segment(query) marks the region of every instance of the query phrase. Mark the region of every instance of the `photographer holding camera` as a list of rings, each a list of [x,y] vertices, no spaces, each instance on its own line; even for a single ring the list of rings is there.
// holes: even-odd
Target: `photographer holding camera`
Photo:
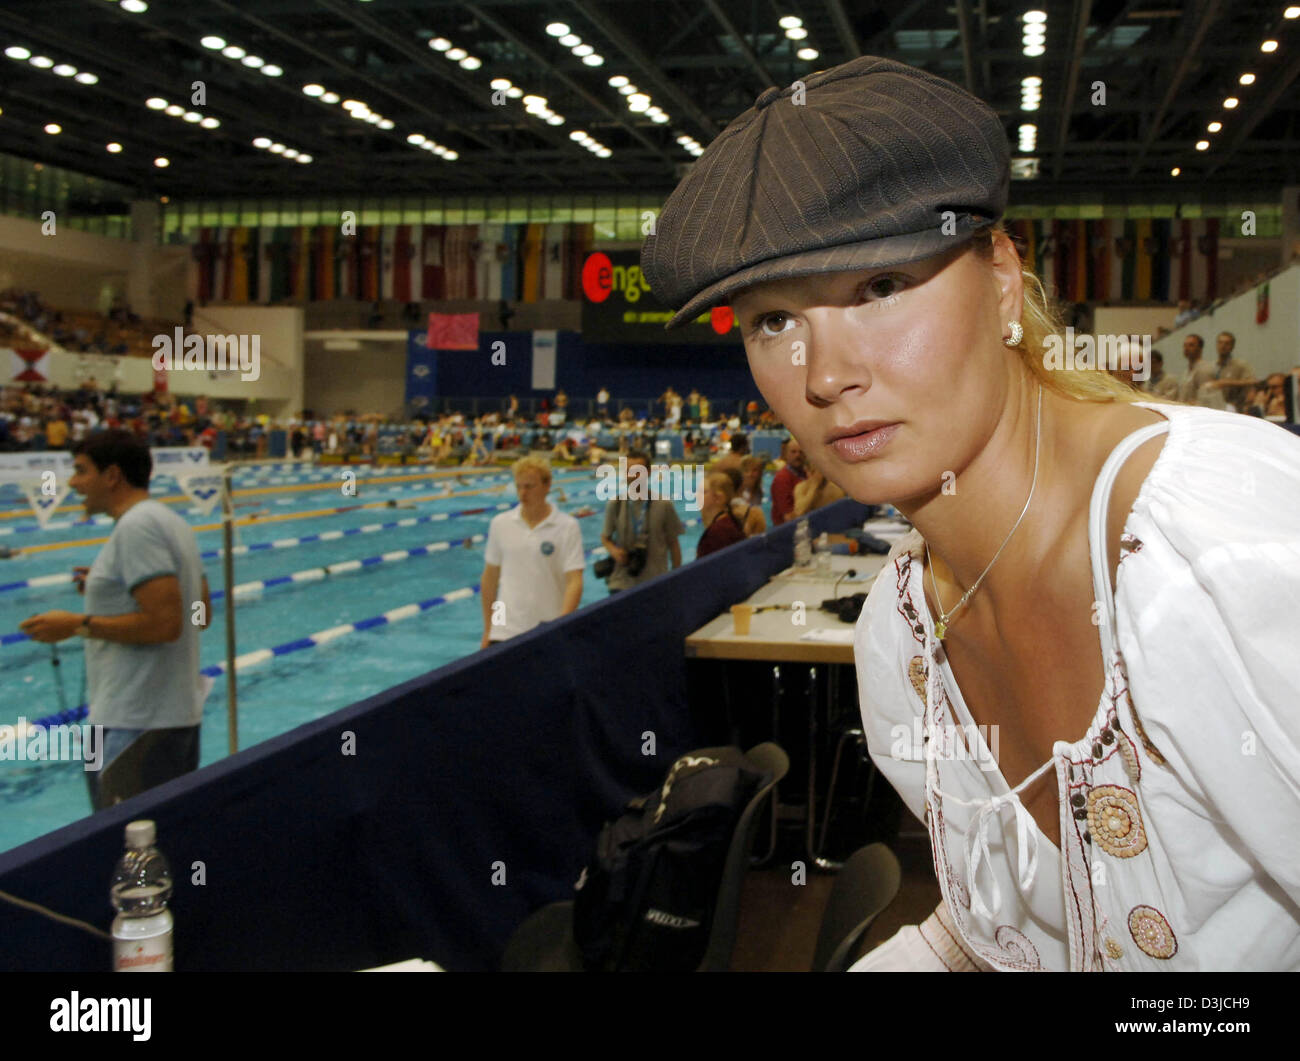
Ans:
[[[610,557],[596,564],[596,577],[605,577],[611,593],[637,585],[669,570],[681,565],[681,551],[678,536],[686,530],[671,500],[653,500],[648,497],[650,458],[643,450],[632,450],[627,457],[628,500],[615,499],[608,501],[601,540]],[[631,487],[640,476],[645,476],[647,498],[633,499],[640,491]],[[634,471],[639,464],[643,471]]]

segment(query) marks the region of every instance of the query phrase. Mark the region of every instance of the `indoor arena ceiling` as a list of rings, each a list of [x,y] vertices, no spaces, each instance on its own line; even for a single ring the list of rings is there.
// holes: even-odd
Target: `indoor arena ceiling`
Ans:
[[[0,151],[120,182],[141,193],[224,198],[334,194],[431,195],[483,192],[668,190],[693,157],[691,141],[703,146],[760,93],[865,53],[896,58],[964,84],[1001,113],[1015,156],[1037,159],[1037,176],[1020,181],[1014,201],[1057,201],[1065,194],[1106,189],[1268,192],[1300,180],[1300,9],[1280,0],[976,2],[813,0],[477,0],[152,0],[0,0]],[[1023,124],[1037,126],[1033,143],[1021,142]],[[207,101],[194,100],[193,83],[202,81]],[[1096,82],[1104,82],[1105,104],[1094,101]]]

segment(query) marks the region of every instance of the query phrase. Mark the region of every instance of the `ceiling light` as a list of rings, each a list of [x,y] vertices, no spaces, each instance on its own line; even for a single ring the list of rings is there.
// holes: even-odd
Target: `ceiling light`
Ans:
[[[241,60],[242,64],[254,69],[265,66],[265,60],[258,56],[254,55],[246,55]]]
[[[647,108],[647,104],[639,103],[629,102],[629,110],[635,113],[644,112]]]
[[[547,101],[545,98],[534,94],[524,95],[523,100],[525,106],[545,105]]]
[[[201,121],[202,116],[196,112],[191,111],[183,113],[183,120],[192,124]]]
[[[567,34],[559,38],[558,43],[566,47],[573,47],[581,44],[581,38],[574,34]]]
[[[406,141],[410,144],[417,146],[421,145],[427,142],[427,138],[423,134],[417,133],[412,133],[407,136]]]
[[[1180,167],[1173,167],[1171,170],[1171,176],[1176,177],[1180,175],[1181,171]]]
[[[1300,18],[1300,6],[1290,6],[1284,10],[1283,15],[1284,19],[1293,19]]]
[[[1195,146],[1198,151],[1203,151],[1207,150],[1210,145],[1208,140],[1202,140],[1197,142]]]
[[[54,65],[53,60],[43,55],[33,56],[29,61],[32,66],[42,69],[48,69]]]
[[[200,123],[201,127],[208,129],[213,129],[218,128],[220,124],[219,120],[213,117],[204,117]]]
[[[10,58],[21,61],[28,60],[31,56],[30,50],[24,47],[15,45],[5,49],[5,55]]]
[[[603,57],[598,54],[593,54],[583,57],[583,64],[593,67],[603,65],[604,61]]]
[[[546,120],[548,124],[554,126],[563,124],[564,120],[563,117],[557,114],[551,114]]]
[[[1021,109],[1027,111],[1036,111],[1039,107],[1039,103],[1036,101],[1032,101],[1024,100],[1021,105]]]
[[[272,142],[268,137],[257,137],[252,142],[253,146],[262,149],[266,149],[270,147]]]
[[[610,87],[620,88],[625,85],[629,84],[629,78],[621,74],[611,76],[608,81]]]
[[[99,79],[95,74],[86,71],[82,71],[75,76],[74,80],[85,85],[93,85],[97,83]]]
[[[1033,45],[1023,48],[1023,54],[1027,57],[1035,57],[1043,55],[1046,52],[1044,46],[1040,45]]]
[[[55,75],[63,77],[70,77],[77,73],[76,68],[68,64],[60,64],[53,67],[52,71]]]
[[[802,48],[797,53],[797,57],[802,60],[807,61],[813,61],[819,57],[819,52],[813,48]]]
[[[481,60],[471,55],[461,60],[459,64],[462,68],[469,70],[475,70],[481,67]]]
[[[376,124],[376,125],[382,121],[382,116],[373,112],[369,112],[365,116],[364,120],[371,124]]]
[[[777,25],[784,29],[796,28],[802,26],[802,20],[799,16],[788,15],[780,18]]]
[[[454,161],[459,157],[457,152],[453,150],[447,150],[443,157],[450,161]]]
[[[313,160],[311,155],[307,154],[300,154],[296,161],[304,164],[311,163]]]
[[[1239,102],[1238,98],[1234,97],[1229,97],[1224,100],[1223,106],[1227,109],[1234,109],[1238,106]]]
[[[1207,131],[1211,133],[1216,133],[1222,129],[1222,123],[1217,121],[1211,121],[1207,127]]]
[[[662,124],[668,122],[671,118],[666,114],[662,112],[658,114],[650,116],[652,121],[658,124]]]
[[[595,153],[602,159],[611,157],[612,151],[606,147],[602,147]]]
[[[570,27],[562,22],[553,22],[547,25],[546,30],[547,34],[556,37],[561,37],[570,33]]]
[[[285,150],[285,145],[275,142],[270,145],[268,149],[271,153],[282,154]]]
[[[681,145],[685,145],[690,143],[692,138],[688,134],[683,134],[676,137],[676,142]]]
[[[1248,86],[1254,83],[1256,79],[1255,75],[1252,73],[1243,73],[1239,79],[1239,83],[1244,86]]]
[[[1278,46],[1278,42],[1272,38],[1261,42],[1260,50],[1265,53],[1271,53],[1277,50]]]
[[[490,83],[490,87],[495,90],[504,91],[510,88],[512,84],[508,79],[502,78],[494,78]]]
[[[440,37],[429,40],[429,47],[435,50],[444,52],[451,48],[451,42],[443,38]]]
[[[649,108],[652,99],[649,95],[641,93],[633,93],[628,95],[628,101],[629,107],[637,105],[643,110]]]
[[[454,61],[458,61],[464,58],[468,55],[468,52],[464,49],[457,47],[449,50],[445,53],[448,59]]]
[[[152,97],[146,101],[146,107],[155,110],[162,110],[168,106],[167,101],[158,97]]]
[[[200,43],[203,47],[213,50],[219,50],[225,47],[227,43],[223,38],[213,35],[203,36]]]
[[[369,109],[367,105],[361,101],[353,99],[343,100],[342,109],[349,111],[360,108],[364,111]]]
[[[321,98],[322,102],[329,104],[335,104],[339,102],[340,98],[338,94],[328,90]]]
[[[233,59],[241,59],[246,53],[245,49],[237,45],[228,45],[221,50],[222,54],[227,57]]]
[[[283,153],[284,157],[292,159],[298,157],[299,152],[295,149],[291,148],[286,148]]]
[[[131,13],[145,13],[148,9],[148,5],[142,0],[122,0],[120,5],[121,9]]]
[[[270,77],[280,77],[283,73],[282,68],[277,65],[268,63],[261,68],[261,73]]]
[[[629,83],[623,85],[618,89],[619,93],[626,96],[630,96],[638,92],[635,85]]]
[[[111,142],[106,145],[106,150],[110,153],[120,153],[123,149],[121,144],[116,142]]]
[[[785,33],[786,37],[791,40],[802,40],[807,38],[808,34],[807,30],[801,27],[795,27],[797,28],[787,29]]]
[[[160,168],[165,168],[170,165],[170,160],[165,157],[159,157],[154,160],[155,167]]]
[[[170,104],[164,108],[164,113],[170,116],[179,117],[184,114],[184,108],[176,104]]]
[[[574,130],[570,132],[570,139],[576,141],[580,141],[589,135],[583,130]]]
[[[1038,24],[1045,23],[1047,19],[1046,13],[1040,10],[1032,10],[1025,13],[1022,17],[1023,22],[1030,24]]]
[[[506,90],[506,94],[509,98],[518,99],[523,95],[523,90],[515,86],[513,86]]]
[[[44,130],[47,134],[56,135],[62,132],[62,127],[56,123],[49,123],[44,126]]]
[[[392,120],[383,117],[378,124],[380,128],[386,131],[394,128],[395,124]]]
[[[304,94],[310,97],[320,97],[324,95],[325,91],[324,87],[318,84],[312,83],[303,86],[302,90]]]
[[[574,55],[581,58],[590,55],[594,53],[594,48],[588,44],[580,44],[572,49]]]
[[[1028,76],[1023,78],[1021,84],[1025,87],[1039,87],[1042,83],[1042,78],[1038,76]]]

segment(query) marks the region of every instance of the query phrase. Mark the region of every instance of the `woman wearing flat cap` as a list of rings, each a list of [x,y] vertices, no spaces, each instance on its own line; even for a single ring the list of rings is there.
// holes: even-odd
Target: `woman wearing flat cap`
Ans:
[[[1253,417],[1145,400],[1101,371],[1050,368],[1044,341],[1059,328],[1042,289],[999,224],[1009,189],[1008,145],[1000,121],[986,105],[950,82],[895,62],[866,56],[780,91],[771,88],[714,140],[667,202],[643,253],[643,270],[657,297],[680,310],[669,327],[724,303],[734,310],[757,387],[818,468],[858,502],[894,504],[913,524],[876,579],[856,630],[855,651],[865,729],[873,760],[929,830],[943,901],[931,917],[874,949],[855,968],[998,970],[1300,969],[1300,439]]]

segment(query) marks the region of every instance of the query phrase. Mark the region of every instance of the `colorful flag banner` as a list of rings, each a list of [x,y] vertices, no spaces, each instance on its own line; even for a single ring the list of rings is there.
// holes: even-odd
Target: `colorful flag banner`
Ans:
[[[11,349],[12,382],[47,382],[50,368],[49,350],[32,347],[16,347]]]

